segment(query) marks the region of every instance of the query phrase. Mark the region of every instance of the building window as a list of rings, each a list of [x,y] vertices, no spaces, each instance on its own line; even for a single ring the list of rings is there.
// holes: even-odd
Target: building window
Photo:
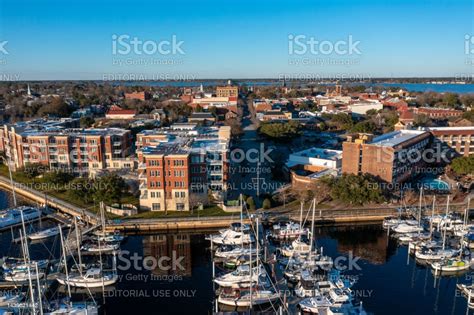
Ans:
[[[178,211],[181,211],[185,209],[184,204],[182,203],[177,203],[176,206]]]
[[[161,210],[161,204],[159,203],[153,203],[152,205],[152,209],[153,211],[157,211]]]

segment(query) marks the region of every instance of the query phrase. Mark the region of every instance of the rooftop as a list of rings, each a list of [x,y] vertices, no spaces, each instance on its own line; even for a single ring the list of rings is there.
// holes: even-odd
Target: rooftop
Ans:
[[[335,161],[342,158],[342,151],[336,150],[332,150],[321,148],[311,148],[297,152],[290,154],[293,156],[297,156],[322,159]]]
[[[381,135],[373,139],[370,144],[389,147],[394,147],[405,142],[413,139],[425,133],[425,131],[415,130],[399,130],[401,131],[396,131]]]

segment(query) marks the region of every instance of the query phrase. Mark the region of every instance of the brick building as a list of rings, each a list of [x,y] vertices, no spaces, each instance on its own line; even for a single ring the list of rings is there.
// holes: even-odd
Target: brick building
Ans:
[[[230,131],[227,126],[217,128],[213,127],[205,128],[195,126],[190,129],[160,129],[152,131],[145,131],[137,135],[137,152],[139,163],[138,167],[140,184],[140,206],[142,210],[161,211],[169,210],[174,211],[188,211],[201,204],[207,204],[209,192],[218,200],[223,200],[225,196],[229,174],[229,148]]]
[[[134,160],[130,157],[133,153],[131,131],[116,128],[100,129],[65,128],[62,126],[54,125],[47,121],[42,124],[37,121],[26,122],[13,125],[5,125],[0,132],[0,152],[5,152],[6,156],[11,158],[13,170],[31,164],[41,164],[47,166],[51,169],[66,169],[78,173],[91,173],[105,169],[134,168]]]
[[[219,97],[238,97],[238,87],[236,86],[218,86],[216,89],[216,96]]]
[[[343,143],[342,173],[361,174],[368,173],[378,177],[382,180],[389,183],[399,183],[408,180],[411,176],[416,174],[420,167],[424,165],[423,159],[419,158],[424,151],[429,145],[431,141],[431,134],[425,131],[411,130],[401,130],[385,134],[374,138],[373,135],[363,134],[348,136],[347,141]]]

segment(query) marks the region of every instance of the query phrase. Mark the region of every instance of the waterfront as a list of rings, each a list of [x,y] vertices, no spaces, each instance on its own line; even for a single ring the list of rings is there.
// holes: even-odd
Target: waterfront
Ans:
[[[377,83],[357,82],[347,84],[352,86],[363,85],[369,87],[401,88],[411,92],[429,92],[431,91],[441,93],[447,92],[464,94],[465,93],[474,93],[474,84],[445,84],[423,83]],[[212,86],[225,83],[225,80],[198,80],[200,79],[169,81],[155,81],[151,80],[139,81],[117,81],[113,84],[118,85],[135,86],[140,85],[154,87],[197,87],[202,84],[205,87]],[[284,81],[282,80],[236,80],[236,83],[245,86],[281,86]],[[305,84],[317,85],[317,82],[310,82],[305,80],[294,85],[307,85]],[[334,82],[327,84],[320,84],[323,85],[333,86]],[[102,81],[94,81],[99,84],[104,82]]]
[[[208,314],[212,312],[214,295],[212,280],[212,269],[210,245],[203,237],[211,231],[186,233],[137,235],[129,235],[118,258],[119,280],[115,287],[105,290],[105,306],[104,310],[106,314],[129,314],[134,312],[147,313],[163,310],[171,314]],[[407,247],[399,247],[394,239],[388,237],[380,224],[372,225],[329,226],[316,229],[317,245],[324,247],[324,253],[332,257],[347,257],[353,255],[360,270],[355,269],[344,273],[358,280],[353,288],[355,297],[362,300],[367,311],[374,314],[466,314],[466,299],[456,292],[456,283],[471,283],[471,273],[462,276],[437,279],[436,284],[431,269],[415,264],[412,257],[407,261]],[[50,254],[59,257],[59,249],[57,240],[51,239],[44,243],[32,243],[31,248],[32,258],[44,258]],[[18,245],[11,245],[11,232],[3,232],[0,239],[0,248],[2,255],[18,253]],[[8,204],[8,194],[0,191],[0,202],[2,208]],[[99,301],[100,293],[96,293],[96,297]]]

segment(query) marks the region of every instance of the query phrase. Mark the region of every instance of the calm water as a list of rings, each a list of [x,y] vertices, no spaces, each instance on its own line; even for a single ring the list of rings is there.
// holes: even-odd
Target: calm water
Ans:
[[[364,85],[368,87],[373,86],[380,86],[388,88],[393,87],[399,87],[412,92],[423,92],[432,91],[440,93],[449,92],[462,94],[467,93],[474,93],[474,84],[438,84],[416,83],[352,83],[352,85]],[[149,86],[164,87],[168,86],[175,87],[194,87],[202,85],[205,86],[212,86],[226,84],[227,80],[203,81],[130,81],[124,82],[118,81],[113,84],[122,85],[134,86],[138,85]],[[236,81],[238,84],[250,86],[281,86],[282,81]]]
[[[120,280],[113,291],[106,292],[105,314],[208,314],[212,312],[213,303],[212,268],[208,243],[204,238],[204,233],[173,233],[175,234],[130,235],[122,247],[122,254],[118,261]],[[354,288],[354,292],[364,303],[366,310],[375,314],[466,314],[466,299],[456,294],[455,283],[471,283],[470,274],[435,281],[430,269],[416,265],[411,258],[407,260],[407,247],[397,247],[397,243],[388,237],[380,225],[362,225],[318,228],[316,232],[318,246],[323,246],[326,254],[334,257],[347,256],[351,251],[355,257],[360,257],[358,263],[361,269],[345,273],[359,279]],[[59,251],[57,240],[52,239],[45,244],[32,244],[31,249],[33,258],[48,256],[50,252],[57,257]],[[17,252],[17,245],[12,245],[10,232],[4,232],[0,237],[0,255],[8,255]],[[0,191],[0,203],[2,207],[7,205],[8,195]],[[139,257],[148,257],[145,262],[140,258],[135,263],[129,258],[135,254]],[[176,259],[175,267],[163,257],[168,257],[172,260],[174,255]],[[128,261],[132,265],[127,268]]]

